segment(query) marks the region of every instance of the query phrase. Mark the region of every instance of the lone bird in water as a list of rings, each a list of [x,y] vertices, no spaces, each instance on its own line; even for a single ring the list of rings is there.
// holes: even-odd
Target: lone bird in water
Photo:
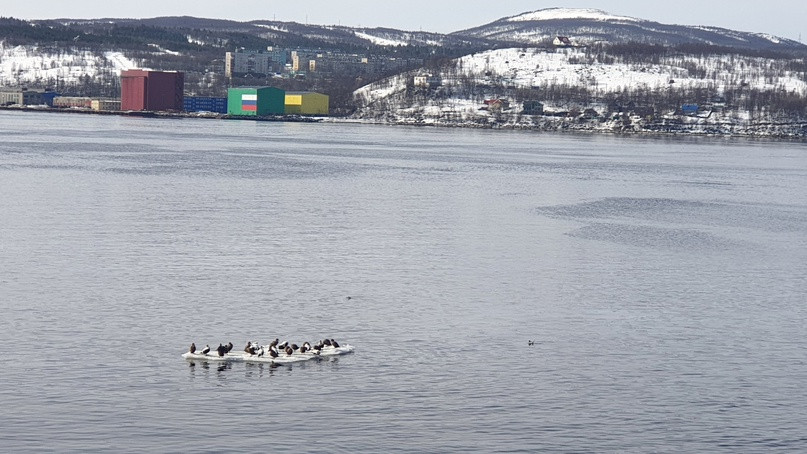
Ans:
[[[206,355],[210,352],[210,348],[209,345],[205,345],[207,346],[202,350],[201,354]]]
[[[534,341],[533,340],[529,340],[528,343],[529,346],[533,346],[534,345]]]
[[[196,352],[196,348],[195,343],[190,344],[189,353],[194,354]]]

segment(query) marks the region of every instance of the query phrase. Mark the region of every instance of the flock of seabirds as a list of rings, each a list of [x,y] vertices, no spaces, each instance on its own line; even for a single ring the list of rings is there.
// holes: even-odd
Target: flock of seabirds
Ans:
[[[245,353],[252,356],[262,357],[267,354],[273,358],[278,358],[283,352],[287,357],[293,355],[297,352],[302,353],[311,353],[318,355],[325,347],[339,348],[339,344],[333,339],[327,339],[321,340],[312,346],[308,341],[304,342],[302,346],[286,341],[279,343],[279,339],[275,338],[268,346],[264,346],[248,341],[244,350]],[[216,350],[218,356],[223,357],[232,350],[233,346],[232,342],[228,342],[228,344],[224,345],[220,343]],[[208,355],[212,349],[207,344],[198,354]],[[188,353],[197,354],[197,350],[195,343],[191,343]]]

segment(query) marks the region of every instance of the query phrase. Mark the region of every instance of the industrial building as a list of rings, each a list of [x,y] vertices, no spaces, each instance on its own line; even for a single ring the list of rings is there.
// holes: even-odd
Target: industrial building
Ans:
[[[91,100],[91,109],[95,111],[119,111],[121,107],[121,101],[118,99],[100,98],[96,98]]]
[[[329,96],[324,94],[313,92],[286,92],[285,97],[285,114],[315,115],[328,115],[329,111]]]
[[[60,94],[56,92],[52,91],[46,91],[42,93],[42,103],[45,104],[50,107],[53,107],[53,104],[55,97],[60,96]]]
[[[41,91],[33,90],[29,90],[25,88],[5,88],[0,91],[0,105],[4,106],[11,105],[18,105],[22,106],[31,105],[40,105],[44,103]]]
[[[229,115],[248,116],[281,115],[285,113],[285,91],[274,87],[238,87],[228,89],[228,107],[227,111]]]
[[[77,108],[90,109],[92,106],[92,98],[88,97],[66,96],[58,96],[53,98],[53,107],[58,108]]]
[[[204,112],[227,113],[227,97],[184,97],[184,110],[187,112]]]
[[[125,70],[121,72],[121,110],[146,111],[183,111],[184,73],[173,71]]]
[[[97,111],[120,111],[121,103],[120,99],[82,97],[72,96],[57,96],[53,98],[52,107],[64,109],[66,108],[79,109],[85,109]]]

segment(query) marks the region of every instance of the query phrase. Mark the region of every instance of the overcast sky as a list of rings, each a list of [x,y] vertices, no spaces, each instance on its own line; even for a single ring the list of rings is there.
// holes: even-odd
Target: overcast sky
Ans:
[[[326,25],[374,26],[447,33],[484,24],[506,16],[557,6],[601,9],[610,13],[673,24],[718,26],[743,31],[767,33],[787,38],[807,40],[807,0],[668,0],[609,0],[593,1],[579,0],[570,2],[526,0],[411,0],[392,2],[361,0],[301,0],[295,1],[253,0],[109,0],[101,2],[94,0],[2,0],[0,16],[28,19],[125,17],[136,18],[177,15],[240,20],[269,19]]]

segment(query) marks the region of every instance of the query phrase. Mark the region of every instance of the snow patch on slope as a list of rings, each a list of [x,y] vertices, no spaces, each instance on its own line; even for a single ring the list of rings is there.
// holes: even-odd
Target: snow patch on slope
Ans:
[[[755,34],[755,35],[767,40],[770,41],[775,44],[780,44],[782,40],[778,37],[769,34],[761,33],[760,33]]]
[[[512,22],[531,21],[558,20],[569,19],[584,19],[604,21],[619,21],[638,22],[638,19],[630,17],[612,15],[604,11],[596,9],[557,8],[556,8],[548,8],[511,17],[505,20]]]
[[[385,46],[396,46],[400,45],[404,46],[409,43],[399,40],[394,40],[380,37],[376,36],[366,33],[355,31],[354,33],[356,37],[369,41],[376,45]]]
[[[121,70],[132,69],[138,67],[137,63],[126,57],[123,53],[108,51],[100,55],[90,51],[82,50],[76,50],[71,53],[54,53],[44,52],[37,46],[22,46],[6,47],[4,42],[0,42],[0,86],[10,86],[34,83],[49,84],[54,83],[58,80],[65,83],[77,83],[81,77],[86,75],[93,77],[103,73],[118,75]]]

